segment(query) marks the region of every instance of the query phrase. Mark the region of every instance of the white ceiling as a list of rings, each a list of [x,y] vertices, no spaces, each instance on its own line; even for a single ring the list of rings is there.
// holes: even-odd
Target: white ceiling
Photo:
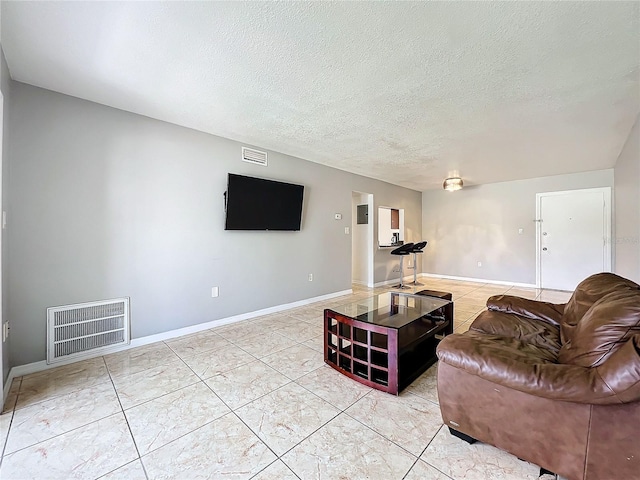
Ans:
[[[2,2],[2,39],[11,75],[15,80],[251,144],[419,190],[441,187],[443,178],[457,171],[469,185],[613,167],[640,108],[640,2],[427,3],[355,2]]]

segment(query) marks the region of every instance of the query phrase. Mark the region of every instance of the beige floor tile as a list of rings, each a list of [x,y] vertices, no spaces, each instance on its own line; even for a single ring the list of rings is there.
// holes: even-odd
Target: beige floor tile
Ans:
[[[303,345],[295,345],[295,346],[262,358],[262,361],[286,376],[293,380],[324,365],[324,358],[322,354],[310,348]]]
[[[97,478],[135,460],[138,456],[123,414],[117,414],[24,449],[4,457],[0,471],[0,478],[11,479],[85,480],[89,478]]]
[[[13,416],[13,411],[11,411],[0,414],[0,454],[4,449],[5,445],[8,435]]]
[[[478,289],[475,287],[448,287],[444,290],[452,293],[454,301],[472,292]]]
[[[205,381],[226,404],[232,409],[236,409],[260,397],[273,391],[290,382],[290,379],[260,361],[253,361],[229,371],[209,378]]]
[[[166,345],[174,351],[179,357],[186,357],[198,355],[230,345],[228,341],[210,330],[200,332],[166,341]]]
[[[111,381],[104,361],[102,357],[99,357],[67,365],[24,376],[20,386],[20,390],[16,406],[17,409],[57,396],[66,394],[95,385]]]
[[[285,336],[295,341],[300,343],[323,334],[323,327],[321,323],[314,325],[304,322],[299,322],[301,323],[286,326],[277,330],[278,334]]]
[[[446,427],[442,427],[436,436],[421,456],[421,460],[425,461],[447,475],[457,480],[537,480],[539,472],[539,467],[521,460],[516,457],[491,446],[478,442],[471,445],[451,435]]]
[[[338,297],[326,302],[323,306],[323,316],[324,314],[324,309],[330,309],[348,304],[361,299],[370,297],[376,294],[372,291],[368,291],[350,295]]]
[[[147,478],[140,460],[137,459],[132,462],[117,469],[102,477],[97,480],[147,480]]]
[[[298,478],[281,460],[277,460],[257,475],[251,480],[298,480]]]
[[[396,396],[374,390],[345,411],[351,416],[418,457],[429,442],[435,435],[442,424],[442,420],[438,406],[431,402],[410,394],[403,394]]]
[[[156,366],[170,363],[176,360],[177,356],[167,345],[162,342],[158,342],[153,344],[135,348],[105,356],[104,359],[111,376],[124,376],[136,373]]]
[[[253,320],[246,320],[228,325],[216,329],[215,332],[220,336],[230,341],[234,341],[247,336],[257,335],[255,334],[264,332],[264,328],[261,322],[257,322]]]
[[[413,394],[437,404],[438,404],[437,383],[437,363],[431,367],[410,385],[405,390],[405,392]]]
[[[142,461],[150,479],[159,480],[173,479],[178,480],[199,480],[225,478],[237,480],[249,479],[276,460],[276,456],[233,414],[228,414],[142,457]]]
[[[510,285],[485,285],[473,291],[473,293],[484,294],[488,297],[496,295],[501,295],[503,294],[513,287]]]
[[[453,326],[454,330],[458,328],[464,324],[473,320],[476,318],[477,314],[473,314],[469,315],[456,312],[455,314],[454,312],[454,321]]]
[[[551,303],[563,304],[567,302],[572,297],[572,292],[568,292],[549,290],[543,290],[537,298],[539,301],[543,301]]]
[[[229,345],[216,350],[191,357],[184,357],[184,361],[193,371],[197,375],[202,379],[205,379],[230,370],[255,360],[253,356],[235,345]]]
[[[450,480],[450,477],[439,471],[422,460],[418,460],[407,475],[404,480]]]
[[[257,334],[264,334],[269,331],[274,331],[285,326],[299,323],[299,320],[291,317],[287,316],[286,311],[281,313],[276,313],[253,321],[254,325],[255,323]]]
[[[184,388],[124,411],[140,454],[144,455],[230,412],[229,408],[202,382]]]
[[[14,416],[6,447],[7,454],[38,443],[109,416],[121,411],[120,404],[111,381],[68,394],[54,397],[48,400],[17,410]]]
[[[319,325],[321,328],[323,325],[324,317],[324,313],[322,315],[309,319],[302,320],[305,322],[309,324],[314,326]]]
[[[463,296],[456,300],[456,303],[471,304],[476,305],[480,305],[485,306],[488,298],[492,296],[492,294],[488,292],[484,292],[475,290]]]
[[[319,318],[323,316],[325,307],[313,307],[304,307],[287,312],[287,315],[302,321],[312,322]]]
[[[362,479],[401,480],[415,462],[415,457],[404,450],[345,414],[341,414],[302,442],[281,458],[301,479],[309,480],[340,479]]]
[[[244,337],[240,339],[234,340],[234,344],[257,358],[261,358],[272,354],[293,346],[298,342],[280,334],[276,331],[267,330],[263,333]]]
[[[473,314],[486,307],[486,301],[488,297],[481,301],[475,299],[471,299],[464,297],[454,301],[454,312],[458,311],[470,314]]]
[[[538,295],[543,291],[539,289],[531,288],[513,287],[506,292],[505,295],[515,296],[523,298],[532,299],[536,299]]]
[[[466,299],[466,301],[464,297],[454,302],[454,312],[457,311],[464,312],[469,314],[473,314],[486,307],[486,301],[480,302],[473,300]]]
[[[294,446],[322,425],[339,413],[338,409],[293,382],[277,390],[254,401],[237,410],[236,413],[277,455],[281,455]]]
[[[3,408],[2,413],[6,413],[11,411],[15,408],[21,383],[22,381],[22,377],[17,377],[12,380],[12,383]]]
[[[182,361],[178,360],[170,364],[160,366],[142,371],[135,374],[123,377],[114,377],[114,383],[123,408],[127,409],[166,394],[198,382],[199,379]]]
[[[313,371],[297,379],[295,382],[314,393],[324,400],[330,403],[339,409],[344,410],[353,404],[372,390],[371,388],[361,384],[345,376],[328,366],[324,366]]]
[[[322,333],[322,334],[305,341],[302,344],[322,354],[323,354],[324,350],[324,333]]]

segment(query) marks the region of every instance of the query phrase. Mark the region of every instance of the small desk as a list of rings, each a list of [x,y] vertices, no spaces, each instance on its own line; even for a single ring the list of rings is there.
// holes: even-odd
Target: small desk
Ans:
[[[324,355],[325,363],[347,376],[365,385],[396,395],[417,378],[437,360],[435,351],[440,339],[453,332],[453,304],[450,300],[422,294],[417,295],[398,292],[388,292],[332,309],[324,309]]]

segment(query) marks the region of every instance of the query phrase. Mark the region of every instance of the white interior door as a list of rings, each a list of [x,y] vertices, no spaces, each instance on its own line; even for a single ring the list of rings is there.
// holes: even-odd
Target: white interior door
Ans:
[[[578,283],[592,274],[604,271],[610,271],[611,263],[610,233],[611,229],[611,188],[601,188],[537,194],[537,282],[539,287],[562,290],[574,290]]]

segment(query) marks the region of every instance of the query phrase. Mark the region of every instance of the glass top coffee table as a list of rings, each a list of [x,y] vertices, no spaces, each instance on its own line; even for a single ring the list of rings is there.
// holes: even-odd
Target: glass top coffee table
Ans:
[[[445,298],[397,292],[388,292],[331,309],[324,309],[324,358],[326,363],[343,374],[363,384],[396,395],[419,376],[437,360],[435,352],[438,343],[444,336],[453,333],[453,304],[450,300],[451,295],[443,292],[428,292]]]

